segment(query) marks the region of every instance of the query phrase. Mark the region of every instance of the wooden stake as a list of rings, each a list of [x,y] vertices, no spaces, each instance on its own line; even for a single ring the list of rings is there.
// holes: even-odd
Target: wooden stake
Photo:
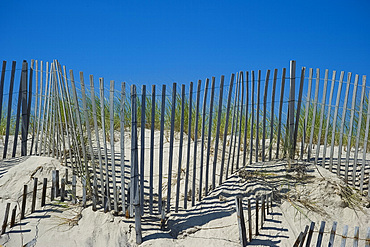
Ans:
[[[4,234],[6,231],[7,224],[8,220],[8,218],[10,207],[10,203],[7,203],[5,213],[4,219],[2,227],[2,230],[0,235]],[[4,70],[4,67],[3,68]]]
[[[26,203],[27,195],[27,185],[24,185],[23,196],[22,201],[21,216],[21,220],[25,218]]]
[[[31,212],[32,214],[35,210],[36,202],[37,188],[38,178],[36,177],[35,176],[34,181],[33,193],[32,197]]]
[[[170,148],[169,153],[168,168],[168,172],[167,191],[167,211],[165,212],[169,213],[170,212],[171,204],[170,205],[171,199],[171,189],[172,185],[171,181],[172,177],[172,173],[173,155],[174,133],[175,114],[176,104],[176,90],[177,84],[173,82],[172,97],[172,102],[171,106],[172,106],[171,112],[171,116],[170,139]]]

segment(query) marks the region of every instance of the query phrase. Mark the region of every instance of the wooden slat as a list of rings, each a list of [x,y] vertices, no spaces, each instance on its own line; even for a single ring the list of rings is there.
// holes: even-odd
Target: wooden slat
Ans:
[[[120,166],[121,192],[121,197],[122,195],[121,203],[122,211],[125,215],[126,209],[126,199],[125,186],[126,188],[125,181],[125,111],[126,91],[126,87],[125,82],[121,82],[121,92],[120,113],[120,131],[121,136],[120,145],[121,151],[120,157],[121,159]],[[102,167],[100,167],[101,171],[101,178],[103,182],[103,180],[102,175],[103,171]],[[99,145],[99,153],[100,151],[100,143]]]
[[[255,157],[255,161],[258,162],[259,158],[258,160],[259,153],[258,155],[259,149],[259,131],[260,123],[259,125],[260,109],[260,99],[261,75],[261,70],[258,70],[257,87],[257,96],[256,121],[256,132]]]
[[[268,86],[269,82],[270,70],[267,70],[265,82],[264,91],[263,111],[263,128],[262,145],[262,160],[264,163],[265,159],[265,148],[266,130],[266,126],[267,108],[267,100]]]
[[[323,94],[321,104],[320,121],[318,137],[318,140],[316,148],[315,163],[316,165],[318,162],[318,157],[319,159],[321,140],[322,130],[324,118],[325,108],[327,91],[328,77],[328,73],[329,73],[328,69],[325,70],[324,85]]]
[[[192,119],[192,104],[193,86],[193,82],[190,82],[189,93],[188,112],[189,112],[188,119],[188,131],[187,136],[188,134],[187,151],[186,170],[185,180],[184,191],[184,209],[187,209],[188,193],[188,183],[190,170],[190,162],[191,156],[190,158],[191,137],[191,133],[192,123],[191,125]],[[217,148],[215,151],[217,152]]]
[[[274,72],[273,80],[272,93],[271,104],[271,108],[270,113],[271,111],[270,118],[270,135],[269,154],[269,159],[271,162],[272,158],[272,146],[274,134],[273,132],[274,130],[274,122],[275,116],[274,112],[275,108],[275,97],[276,85],[277,79],[278,69],[275,69]]]
[[[351,77],[351,73],[349,72],[347,75],[347,85],[345,95],[344,103],[343,108],[343,112],[341,117],[342,119],[340,131],[340,136],[338,150],[338,155],[337,172],[338,177],[340,174],[341,161],[342,151],[343,138],[344,128],[346,124],[346,115],[347,109],[348,97],[350,86]]]
[[[20,82],[19,86],[18,99],[17,109],[16,120],[15,130],[13,144],[13,148],[12,157],[15,157],[16,153],[17,146],[18,140],[19,128],[20,118],[20,114],[22,103],[22,95],[23,90],[22,83],[24,79],[24,74],[23,72],[25,67],[25,63],[22,63],[22,69]]]
[[[363,76],[362,79],[362,86],[361,95],[360,106],[358,116],[357,130],[355,147],[354,160],[353,167],[352,180],[352,184],[355,185],[356,181],[357,169],[358,153],[360,137],[362,123],[363,115],[363,111],[364,101],[366,86],[366,76]]]
[[[38,144],[40,137],[39,135],[40,133],[41,112],[42,106],[43,86],[43,80],[42,61],[40,61],[40,69],[38,69],[38,63],[37,59],[35,63],[36,75],[36,85],[39,81],[40,85],[39,87],[40,87],[38,104],[39,104],[37,109],[38,109],[37,117],[36,132],[35,147],[34,152],[37,156],[38,152],[38,148],[39,144]],[[40,81],[39,78],[39,73],[40,75]],[[35,111],[35,116],[36,114],[36,109]],[[37,90],[37,85],[36,88]],[[46,90],[45,93],[46,95]]]
[[[195,204],[195,200],[196,180],[196,170],[197,172],[196,166],[197,156],[198,136],[198,126],[199,110],[200,98],[201,80],[198,80],[197,90],[196,107],[195,123],[194,130],[194,143],[193,162],[193,169],[192,188],[192,206],[196,205]]]
[[[344,72],[342,71],[340,75],[339,83],[337,93],[336,104],[333,119],[332,130],[331,147],[330,154],[329,171],[332,171],[333,163],[334,147],[335,143],[335,139],[337,124],[337,120],[339,108],[340,101],[341,95],[342,86],[343,84]]]
[[[24,185],[23,193],[22,202],[21,210],[21,214],[20,218],[21,220],[25,218],[26,203],[27,195],[27,185]]]
[[[166,94],[166,85],[162,85],[162,96],[161,109],[160,128],[160,141],[159,146],[160,144],[159,151],[159,170],[158,199],[158,212],[162,212],[162,186],[163,166],[163,152],[164,132],[164,118],[165,114]]]
[[[3,159],[5,159],[7,155],[8,146],[10,131],[10,124],[12,108],[13,89],[14,85],[14,79],[15,75],[16,63],[14,60],[12,63],[12,66],[11,75],[9,87],[8,106],[7,116],[6,125],[6,131],[4,144],[3,155]]]
[[[219,181],[219,185],[221,185],[223,180],[223,175],[225,156],[226,147],[227,141],[226,143],[228,130],[229,119],[230,109],[232,94],[232,92],[234,80],[235,75],[233,73],[231,76],[229,88],[227,105],[226,116],[224,132],[223,137],[223,144],[221,162],[220,177]]]
[[[302,235],[301,241],[299,245],[299,247],[303,247],[304,242],[308,232],[309,226],[307,225],[306,224],[305,229],[303,233],[303,237]]]
[[[203,101],[203,103],[202,108],[203,106],[202,117],[201,137],[201,149],[200,166],[199,185],[199,190],[198,201],[201,201],[202,196],[203,180],[203,172],[204,152],[205,132],[206,118],[207,98],[209,82],[209,80],[207,77],[204,90]]]
[[[140,210],[143,215],[144,211],[144,189],[145,185],[144,180],[145,170],[144,166],[145,162],[145,157],[144,159],[145,153],[145,129],[146,119],[145,121],[146,113],[145,115],[146,109],[146,86],[142,84],[142,89],[141,110],[141,133],[140,140],[141,138],[140,155],[140,204],[141,210]],[[170,175],[169,173],[169,181],[170,179],[171,173]],[[170,153],[171,151],[171,145],[170,147]]]
[[[150,142],[150,163],[149,190],[149,210],[151,215],[153,212],[153,182],[154,162],[154,139],[155,119],[155,112],[156,108],[155,93],[155,85],[152,85],[151,110],[151,123]]]
[[[167,201],[166,206],[167,204],[166,212],[169,213],[171,208],[171,195],[172,181],[171,183],[172,175],[173,154],[174,136],[174,129],[175,119],[176,101],[176,97],[177,95],[176,90],[177,84],[173,82],[172,97],[171,111],[170,128],[170,145],[169,150],[168,171],[167,192]]]
[[[306,243],[306,247],[310,247],[311,242],[312,238],[313,230],[314,232],[315,222],[311,222],[308,234]]]
[[[242,246],[246,246],[247,244],[246,230],[244,216],[242,202],[242,198],[240,197],[236,197],[235,200],[237,216],[237,219],[239,231],[239,239]]]
[[[347,148],[345,164],[345,181],[347,184],[348,180],[349,158],[349,157],[351,150],[352,137],[353,129],[353,123],[355,114],[356,106],[356,99],[358,84],[359,76],[357,75],[355,75],[355,81],[353,90],[352,101],[352,105],[350,110],[351,112],[350,121],[350,125],[348,126],[349,130],[347,137]],[[353,165],[353,173],[355,173],[355,162]],[[362,118],[361,116],[358,118]]]
[[[365,243],[365,247],[370,247],[370,227],[368,227],[367,230],[366,238]]]
[[[216,170],[217,160],[219,140],[220,125],[222,112],[223,102],[223,93],[224,81],[224,77],[222,74],[220,81],[220,85],[219,104],[217,114],[217,120],[216,131],[215,140],[214,157],[213,161],[212,180],[212,189],[215,189],[216,183]]]
[[[347,236],[348,232],[348,225],[345,225],[343,228],[343,232],[341,242],[341,246],[339,247],[345,247],[346,243]]]
[[[99,78],[100,96],[100,101],[101,117],[102,133],[103,139],[104,153],[105,173],[105,185],[107,205],[108,209],[111,210],[112,208],[111,202],[111,198],[109,186],[109,180],[110,182],[109,175],[109,165],[108,161],[107,140],[106,136],[105,119],[105,105],[104,100],[105,102],[104,91],[104,80],[103,78]],[[132,218],[133,215],[133,211],[132,204],[130,204],[130,211],[129,213]]]
[[[33,95],[32,93],[33,85],[33,77],[34,63],[34,59],[32,59],[29,71],[28,89],[27,106],[27,121],[26,128],[27,126],[26,132],[27,140],[26,144],[25,155],[27,155],[27,151],[28,145],[27,147],[29,129],[30,125],[31,108]],[[31,150],[32,150],[34,139],[34,126],[35,124],[33,122],[33,128],[31,142]],[[33,115],[35,115],[34,113]]]
[[[251,202],[249,198],[248,200],[248,229],[249,241],[252,241],[252,221],[251,206]]]
[[[11,229],[13,226],[14,228],[16,215],[17,205],[15,205],[12,211],[11,220],[10,225]]]
[[[209,195],[208,194],[209,177],[209,173],[210,153],[212,141],[212,131],[213,119],[214,101],[215,81],[215,77],[212,77],[211,88],[211,94],[209,111],[208,128],[207,146],[206,163],[205,185],[205,196]],[[181,140],[181,136],[180,136],[180,140]],[[181,142],[180,141],[180,146],[181,144]],[[181,131],[180,134],[181,135]]]
[[[43,181],[42,195],[41,200],[41,207],[45,206],[46,193],[47,187],[47,178],[44,178]]]
[[[295,109],[295,87],[296,61],[292,60],[290,62],[290,84],[289,103],[289,130],[289,135],[290,139],[289,144],[289,150],[290,158],[294,158],[294,146],[293,148],[294,142],[294,131],[295,125],[294,121],[295,113],[294,115]]]
[[[316,247],[320,247],[322,242],[323,235],[325,226],[325,221],[322,221],[320,226],[317,242]]]
[[[244,133],[243,151],[243,167],[245,167],[246,163],[247,148],[248,146],[247,142],[248,126],[248,119],[249,97],[249,85],[248,81],[249,79],[249,75],[248,71],[245,72],[246,78],[246,100],[245,107],[246,111],[245,116]]]
[[[90,75],[90,89],[91,97],[92,111],[94,127],[95,134],[95,138],[97,149],[99,166],[100,184],[101,201],[103,202],[104,200],[104,186],[103,167],[103,163],[101,149],[100,136],[99,132],[97,119],[96,98],[94,86],[94,80],[92,75]],[[121,187],[124,188],[124,184],[125,183],[121,184]],[[121,161],[121,163],[124,162],[124,157]],[[123,131],[121,127],[121,129],[121,134]],[[123,211],[125,211],[124,208],[123,206]],[[122,163],[121,165],[121,170],[122,168]]]
[[[305,72],[306,68],[304,67],[302,67],[301,71],[300,82],[299,93],[297,107],[297,111],[295,121],[294,137],[294,141],[293,148],[294,148],[293,152],[295,153],[296,151],[297,139],[298,135],[298,131],[299,123],[301,116],[301,111],[302,99],[303,89],[305,77]]]
[[[113,80],[111,80],[110,83],[110,111],[109,109],[110,115],[110,131],[111,151],[111,166],[112,172],[113,190],[114,208],[114,212],[118,214],[118,194],[116,182],[116,177],[115,158],[114,137],[114,90],[115,92],[114,84],[115,84]]]
[[[236,133],[238,117],[239,93],[240,88],[239,87],[239,71],[237,74],[237,78],[236,82],[235,91],[234,103],[232,107],[233,109],[232,108],[233,113],[230,114],[232,114],[231,127],[231,131],[229,143],[229,149],[228,153],[226,171],[225,176],[227,180],[229,175],[230,161],[232,157],[231,168],[231,173],[233,173],[234,156],[235,152],[235,147],[236,137],[237,133]]]
[[[78,133],[80,141],[79,143],[81,146],[85,165],[84,166],[85,170],[84,171],[86,179],[87,186],[90,187],[90,176],[88,167],[88,163],[86,151],[86,147],[84,142],[83,133],[82,123],[80,114],[80,110],[77,94],[74,78],[73,72],[74,71],[70,70],[70,74],[72,89],[73,97],[75,108],[75,114],[77,122]]]
[[[180,133],[179,147],[178,156],[178,164],[177,181],[176,198],[175,211],[177,214],[179,205],[180,189],[180,182],[182,170],[181,166],[182,164],[182,159],[183,145],[184,127],[184,123],[185,99],[185,86],[186,85],[182,84],[181,93],[181,114]],[[208,182],[207,177],[206,178],[206,182]]]
[[[255,235],[258,236],[259,234],[259,222],[258,224],[259,220],[259,201],[257,196],[255,199],[256,203],[255,208],[255,212],[256,210],[255,215],[256,219],[255,220],[256,224]]]
[[[312,79],[313,69],[312,71],[311,67],[309,70],[308,89],[306,101],[305,112],[304,124],[303,129],[303,133],[301,145],[300,159],[303,160],[303,156],[305,148],[306,137],[306,133],[308,126],[308,122],[309,110],[311,102],[312,81]]]
[[[353,247],[358,247],[359,237],[359,228],[360,227],[356,226],[354,232],[354,236]]]
[[[318,97],[320,81],[320,70],[318,69],[316,69],[316,76],[315,93],[313,105],[313,113],[312,117],[311,128],[310,139],[308,148],[307,161],[310,161],[311,157],[312,147],[313,139],[315,131],[316,125],[315,127],[317,110],[318,101]],[[312,71],[310,68],[310,76]]]
[[[236,166],[236,170],[239,170],[240,155],[241,145],[242,127],[243,113],[244,105],[244,80],[243,73],[241,70],[240,75],[241,92],[241,96],[240,109],[238,107],[238,113],[239,113],[240,110],[239,130],[238,131],[239,138],[238,142],[237,155]]]
[[[336,74],[336,71],[333,71],[333,75],[332,76],[330,92],[329,99],[328,112],[326,113],[327,115],[326,126],[324,142],[323,156],[322,159],[322,166],[326,167],[325,166],[326,162],[326,157],[328,136],[329,130],[331,113],[332,103],[332,99],[334,90]]]
[[[0,82],[0,116],[2,116],[2,110],[3,100],[4,84],[5,79],[6,63],[8,62],[4,61],[3,60],[2,67]],[[1,123],[2,118],[1,120],[2,117],[0,117],[0,125]]]
[[[87,134],[87,139],[89,148],[90,156],[93,172],[93,181],[94,185],[97,185],[97,178],[96,165],[94,152],[93,148],[93,144],[91,136],[90,116],[87,108],[86,95],[83,72],[80,72],[80,81],[82,97],[83,111],[84,116],[85,130]],[[96,199],[98,195],[94,194],[98,192],[97,187],[94,187],[92,196]]]
[[[22,129],[21,136],[22,140],[21,141],[21,156],[23,156],[27,155],[27,144],[28,124],[28,109],[27,100],[28,94],[27,96],[28,90],[27,86],[28,84],[28,63],[24,61],[23,61],[22,65],[21,88],[21,102],[22,116],[21,123],[22,121],[22,126],[21,131]]]
[[[8,219],[10,208],[11,203],[7,203],[5,211],[5,214],[2,226],[1,234],[0,235],[4,234],[6,231],[6,230]]]
[[[277,140],[276,155],[276,159],[280,158],[279,157],[280,142],[281,134],[282,115],[283,102],[284,98],[284,96],[285,80],[286,72],[286,68],[283,68],[282,73],[281,86],[280,97],[279,114]]]
[[[364,177],[366,162],[366,157],[369,132],[370,124],[370,106],[368,102],[367,109],[366,126],[364,138],[363,151],[362,162],[360,182],[360,191],[362,194],[363,190],[364,182]],[[370,93],[369,91],[368,98],[369,100],[370,98]],[[368,193],[368,197],[370,198],[370,193]],[[368,189],[368,191],[370,187],[369,185]],[[366,77],[363,79],[366,80]]]
[[[252,164],[253,150],[253,138],[254,120],[254,107],[255,109],[254,100],[254,96],[255,78],[254,71],[252,71],[251,74],[251,110],[250,131],[250,151],[249,164]]]
[[[334,245],[334,239],[336,234],[337,222],[335,221],[334,220],[333,224],[330,234],[329,242],[328,245],[329,247],[333,247]]]
[[[34,179],[33,193],[32,196],[31,212],[32,214],[35,210],[36,204],[37,186],[38,182],[38,178],[36,176]]]

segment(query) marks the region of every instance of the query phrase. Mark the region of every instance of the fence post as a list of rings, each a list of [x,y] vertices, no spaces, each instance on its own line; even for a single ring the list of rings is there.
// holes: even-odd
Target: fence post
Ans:
[[[3,60],[2,69],[0,83],[0,116],[2,116],[2,110],[3,100],[4,82],[5,78],[6,64],[8,62],[4,61]],[[0,118],[0,122],[1,124],[1,120]]]
[[[190,166],[190,161],[191,135],[191,131],[192,125],[191,127],[192,117],[192,107],[193,87],[193,82],[190,82],[189,93],[189,98],[188,109],[189,113],[188,118],[188,131],[187,136],[188,134],[187,151],[186,170],[185,180],[184,191],[184,209],[187,209],[188,193],[188,181],[190,170],[189,172]],[[214,151],[217,152],[217,151],[218,150]]]
[[[76,196],[76,185],[77,181],[76,179],[76,175],[73,175],[72,178],[72,204],[76,204],[77,199]]]
[[[315,222],[311,222],[307,238],[306,247],[310,247],[310,244],[312,239],[312,235],[314,230],[315,224]]]
[[[249,237],[249,241],[252,241],[252,221],[251,214],[252,216],[251,211],[251,202],[249,198],[248,201],[248,229]]]
[[[206,119],[206,111],[208,87],[209,83],[209,79],[207,77],[204,90],[203,103],[202,123],[201,136],[201,150],[200,167],[199,186],[199,196],[198,200],[200,201],[202,197],[202,193],[203,171],[204,150],[205,129]]]
[[[146,103],[146,86],[142,84],[142,92],[141,113],[141,134],[140,139],[141,137],[140,162],[140,197],[141,213],[143,216],[144,210],[144,174],[145,168],[144,170],[145,144],[145,127],[146,119],[145,121],[146,113],[145,115]]]
[[[263,105],[263,129],[262,146],[262,160],[264,163],[265,159],[265,147],[266,131],[266,127],[267,103],[268,84],[269,82],[270,70],[267,70],[266,78],[265,81]]]

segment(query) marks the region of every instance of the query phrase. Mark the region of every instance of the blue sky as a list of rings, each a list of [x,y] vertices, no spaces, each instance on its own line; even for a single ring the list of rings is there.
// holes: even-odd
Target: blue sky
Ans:
[[[186,83],[213,76],[228,75],[239,70],[262,69],[265,75],[264,70],[285,67],[289,68],[289,60],[293,59],[297,61],[298,71],[300,66],[350,71],[354,73],[370,75],[370,1],[364,1],[196,1],[21,1],[0,1],[0,60],[7,60],[10,69],[12,59],[20,63],[24,59],[35,59],[47,61],[57,59],[76,73],[81,70],[86,74],[94,74],[95,78],[102,76],[106,81],[113,80],[139,84]]]

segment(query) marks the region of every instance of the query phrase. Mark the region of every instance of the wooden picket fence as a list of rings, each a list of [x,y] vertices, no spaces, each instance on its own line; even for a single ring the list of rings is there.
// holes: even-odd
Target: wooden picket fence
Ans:
[[[325,228],[326,222],[322,220],[319,231],[317,235],[317,239],[316,246],[320,247],[323,242],[323,238],[324,234],[330,234],[328,242],[328,246],[330,247],[334,246],[334,240],[337,235],[340,239],[340,246],[345,247],[347,242],[347,241],[351,240],[353,242],[353,246],[364,246],[360,243],[363,243],[365,247],[370,247],[370,227],[367,228],[366,238],[360,238],[359,233],[359,228],[357,225],[354,229],[354,236],[352,237],[348,236],[348,225],[343,226],[343,233],[338,235],[337,231],[337,222],[334,221],[330,232],[325,232]],[[315,226],[315,222],[311,222],[310,227],[307,225],[304,231],[300,233],[298,237],[293,246],[296,247],[304,246],[309,247],[311,244]]]
[[[39,203],[39,211],[42,211],[44,206],[47,205],[46,200],[47,197],[50,198],[50,203],[53,203],[59,196],[61,202],[68,200],[73,204],[77,204],[77,196],[76,189],[77,179],[76,175],[72,175],[72,181],[69,181],[68,170],[69,169],[65,169],[65,175],[60,180],[59,174],[59,170],[53,170],[52,173],[51,186],[48,182],[48,178],[43,178],[41,194],[41,201],[37,203],[38,183],[39,185],[38,177],[33,177],[33,188],[31,192],[29,192],[27,183],[24,185],[21,203],[19,219],[17,221],[17,207],[20,203],[16,202],[11,212],[11,216],[9,226],[10,229],[15,226],[27,217],[26,213],[27,203],[27,197],[31,194],[32,196],[30,214],[34,213],[36,211],[36,207]],[[8,225],[8,219],[9,219],[11,204],[9,201],[6,205],[5,212],[0,234],[1,235],[6,233],[6,229]],[[83,205],[86,206],[86,187],[84,187],[83,192]],[[71,183],[71,189],[69,194],[67,189],[66,191],[66,186]],[[50,191],[50,196],[47,196],[48,192],[48,188]]]
[[[242,246],[246,246],[248,242],[252,241],[254,236],[258,236],[261,229],[263,229],[263,225],[268,215],[272,213],[273,207],[272,193],[260,196],[262,197],[255,196],[254,201],[254,209],[256,213],[252,214],[252,208],[253,206],[250,198],[247,199],[248,231],[245,222],[243,203],[243,197],[237,196],[235,199],[236,208],[240,242]],[[255,234],[253,235],[253,221],[255,221],[254,230],[255,228]],[[259,212],[261,217],[259,219]]]
[[[260,71],[240,72],[231,75],[229,83],[225,85],[225,77],[221,76],[220,83],[216,86],[216,78],[206,79],[204,85],[200,79],[194,88],[193,81],[187,86],[182,84],[180,92],[175,82],[169,94],[165,84],[159,89],[153,84],[149,93],[145,85],[140,89],[131,84],[128,95],[126,83],[122,82],[119,86],[112,80],[109,84],[109,89],[105,88],[104,78],[100,78],[97,85],[93,75],[89,75],[89,85],[85,84],[83,72],[79,72],[79,81],[75,80],[73,71],[55,61],[45,63],[32,60],[30,66],[24,61],[19,75],[14,61],[11,70],[6,70],[6,61],[3,62],[0,84],[0,117],[3,103],[8,96],[8,112],[1,119],[0,127],[5,121],[3,151],[3,159],[16,156],[19,149],[18,137],[21,126],[20,155],[38,155],[54,157],[72,168],[73,174],[81,177],[86,185],[86,192],[91,196],[93,206],[136,218],[137,242],[142,243],[140,222],[142,214],[164,214],[178,211],[180,207],[187,209],[189,200],[193,206],[239,169],[252,163],[281,159],[298,159],[316,163],[336,173],[345,180],[369,195],[369,157],[367,157],[370,114],[365,75],[362,81],[360,97],[358,97],[359,78],[356,74],[353,84],[349,72],[344,83],[344,71],[337,80],[335,70],[330,81],[328,69],[322,79],[318,68],[315,76],[311,68],[306,78],[306,67],[301,68],[300,76],[296,76],[296,62],[291,60],[288,76],[285,68],[281,70],[267,71],[264,79]],[[14,93],[15,78],[20,78],[19,91]],[[9,94],[4,93],[4,82],[9,78]],[[119,149],[115,145],[115,134],[119,133]],[[8,151],[9,141],[13,135],[13,149]],[[17,105],[13,107],[13,96],[18,94]],[[185,180],[183,189],[180,182],[182,172]],[[312,101],[311,94],[314,79],[315,91]],[[342,87],[345,83],[346,89],[343,102]],[[331,83],[329,99],[327,95],[329,81]],[[343,146],[348,150],[342,158]],[[337,91],[335,105],[331,105]],[[353,100],[350,107],[347,103],[349,99]],[[181,194],[185,195],[181,204],[180,198]],[[149,166],[149,174],[144,173]],[[181,136],[175,138],[175,132]],[[146,129],[150,132],[148,139]]]

